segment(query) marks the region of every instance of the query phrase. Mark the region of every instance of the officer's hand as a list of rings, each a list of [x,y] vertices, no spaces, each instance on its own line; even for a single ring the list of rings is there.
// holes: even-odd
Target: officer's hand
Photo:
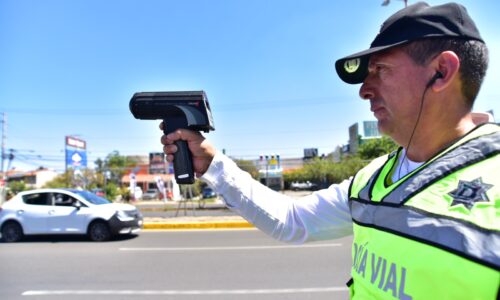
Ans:
[[[163,150],[166,155],[167,153],[167,161],[171,162],[175,159],[173,154],[178,150],[174,142],[178,140],[183,140],[187,142],[189,150],[191,151],[194,171],[198,177],[204,174],[212,161],[217,150],[198,132],[185,129],[179,129],[169,134],[161,136],[161,142],[164,146]],[[163,129],[164,124],[161,121],[160,125],[160,129]]]

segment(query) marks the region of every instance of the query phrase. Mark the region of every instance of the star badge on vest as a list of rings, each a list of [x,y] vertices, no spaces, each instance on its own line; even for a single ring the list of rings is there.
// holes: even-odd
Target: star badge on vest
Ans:
[[[494,186],[491,184],[483,183],[481,177],[470,181],[459,180],[458,187],[454,190],[447,194],[453,197],[453,201],[451,204],[451,206],[462,204],[469,210],[473,207],[476,202],[486,202],[490,201],[485,192]]]

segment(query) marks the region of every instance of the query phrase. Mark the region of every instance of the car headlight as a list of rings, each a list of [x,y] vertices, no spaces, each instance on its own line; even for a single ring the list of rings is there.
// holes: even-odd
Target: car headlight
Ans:
[[[130,216],[124,211],[117,211],[117,216],[119,220],[123,222],[127,221],[131,221],[135,219],[134,218]]]

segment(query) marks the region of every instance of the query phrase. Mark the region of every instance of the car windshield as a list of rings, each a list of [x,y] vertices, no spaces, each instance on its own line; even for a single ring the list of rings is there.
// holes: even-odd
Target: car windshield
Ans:
[[[96,205],[107,204],[111,203],[110,201],[104,198],[100,197],[95,194],[88,191],[82,190],[72,190],[72,192],[73,192],[83,197],[83,198],[91,203]]]

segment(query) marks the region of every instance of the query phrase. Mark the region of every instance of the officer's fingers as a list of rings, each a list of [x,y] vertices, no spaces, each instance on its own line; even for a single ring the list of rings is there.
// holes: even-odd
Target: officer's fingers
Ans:
[[[179,140],[184,140],[189,142],[203,139],[202,135],[198,132],[186,129],[179,129],[167,135],[167,140],[170,140],[175,141],[181,139]]]
[[[198,132],[193,131],[185,129],[179,129],[167,135],[163,135],[160,140],[163,145],[168,145],[173,144],[175,141],[180,140],[184,140],[189,142],[196,141],[201,141],[204,139],[200,133]]]
[[[165,145],[172,144],[176,141],[181,139],[181,134],[178,129],[177,131],[172,132],[167,135],[163,135],[161,138],[161,143]]]
[[[173,154],[176,152],[177,152],[177,146],[175,144],[171,144],[169,145],[165,145],[163,148],[164,153],[168,155]]]
[[[159,125],[160,130],[164,130],[164,122],[162,121]]]
[[[173,162],[174,160],[174,155],[170,154],[165,156],[167,157],[166,158],[168,162]]]
[[[161,140],[161,144],[166,145],[172,144],[175,142],[172,140],[168,139],[167,135],[162,135]]]

